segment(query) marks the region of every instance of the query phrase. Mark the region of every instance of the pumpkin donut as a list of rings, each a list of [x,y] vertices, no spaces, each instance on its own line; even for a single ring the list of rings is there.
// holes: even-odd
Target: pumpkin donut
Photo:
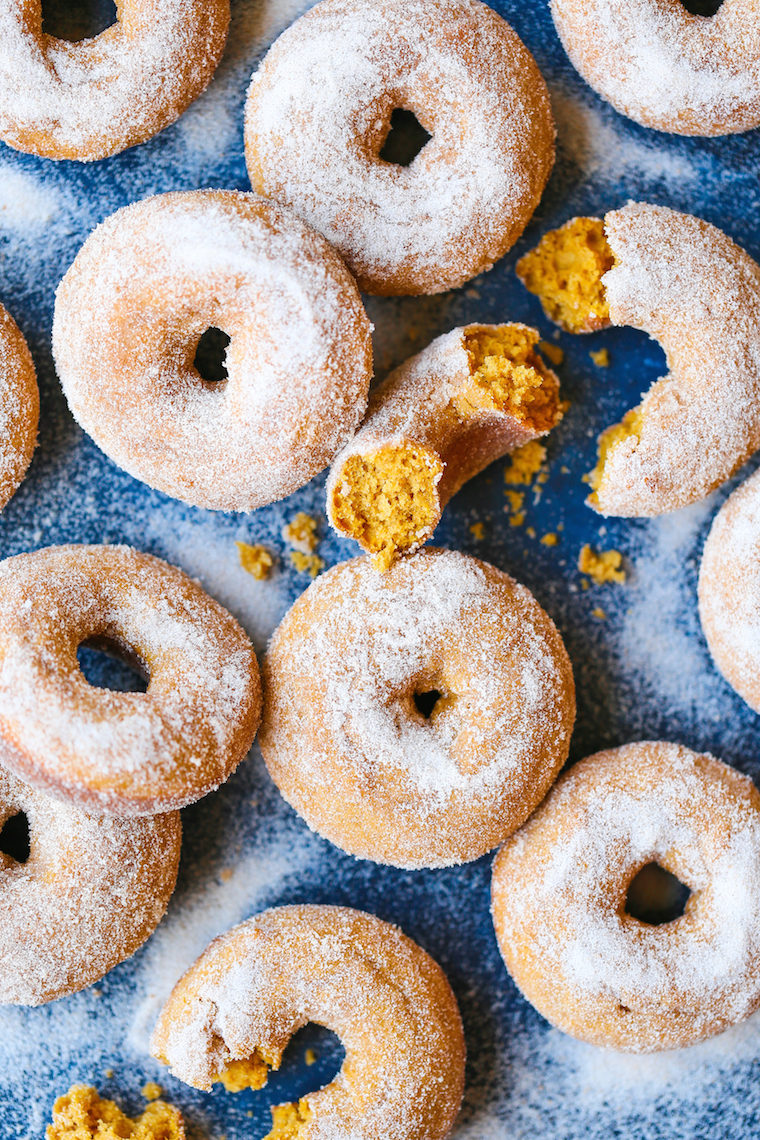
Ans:
[[[357,540],[364,549],[374,554],[377,567],[386,570],[398,555],[414,552],[431,537],[447,501],[470,479],[496,459],[551,430],[560,418],[558,379],[534,349],[540,333],[524,325],[468,325],[441,336],[393,372],[373,393],[367,416],[359,432],[335,460],[327,484],[327,514],[336,531]]]
[[[224,50],[230,15],[229,0],[118,0],[116,22],[99,35],[74,43],[43,32],[42,0],[0,0],[0,138],[14,148],[48,158],[90,161],[106,157],[147,140],[176,120],[209,83]]]
[[[317,229],[339,250],[365,292],[383,294],[431,294],[454,288],[492,266],[518,239],[538,204],[554,160],[554,128],[547,88],[534,60],[514,31],[494,10],[474,0],[322,0],[278,37],[252,79],[246,107],[245,147],[252,188],[287,205]],[[431,138],[408,166],[382,158],[394,110],[411,111]]]
[[[61,803],[0,768],[0,828],[16,816],[26,817],[28,829],[28,857],[22,861],[0,851],[0,1003],[39,1005],[75,992],[95,982],[130,955],[149,937],[163,916],[175,884],[180,856],[181,824],[178,812],[141,819],[117,819],[87,814],[74,805]],[[0,742],[0,759],[5,760],[5,750]]]
[[[571,62],[590,86],[621,113],[649,128],[683,135],[714,136],[747,131],[760,125],[760,5],[757,0],[724,0],[716,14],[708,18],[690,13],[680,0],[550,0],[555,25]]]
[[[593,491],[588,504],[602,514],[639,517],[659,515],[702,499],[734,473],[760,446],[760,266],[722,231],[695,217],[652,205],[632,203],[599,219],[574,219],[559,230],[548,233],[537,248],[518,262],[518,273],[528,289],[540,296],[547,314],[568,331],[586,332],[612,324],[642,329],[665,349],[669,373],[653,385],[640,404],[600,437],[598,465],[588,478]]]
[[[263,666],[265,700],[260,743],[269,772],[282,794],[314,830],[352,855],[407,868],[441,867],[477,859],[517,828],[542,799],[567,757],[575,712],[573,673],[558,631],[527,589],[494,567],[458,552],[427,549],[378,574],[367,557],[334,567],[314,581],[287,614],[273,636]]]
[[[219,786],[236,768],[252,744],[260,714],[260,690],[257,661],[249,639],[234,618],[180,570],[158,559],[123,546],[59,546],[11,557],[0,564],[0,738],[2,763],[24,779],[62,799],[72,800],[91,810],[118,815],[143,815],[185,806]],[[91,686],[79,668],[76,649],[85,642],[103,642],[123,650],[150,679],[146,692],[117,692]]]
[[[493,917],[499,946],[509,972],[528,1000],[557,1028],[590,1043],[625,1051],[647,1052],[688,1046],[748,1017],[760,1004],[760,797],[750,779],[712,757],[675,744],[645,741],[602,752],[579,762],[563,776],[525,826],[502,846],[493,870]],[[658,925],[638,920],[627,912],[627,891],[638,871],[654,862],[679,879],[691,892],[681,917]]]
[[[34,366],[26,341],[9,313],[0,304],[0,510],[4,507],[16,491],[28,469],[36,443],[39,414],[39,394]]]
[[[354,432],[365,410],[372,367],[370,327],[353,279],[325,240],[278,206],[246,193],[213,190],[163,194],[124,208],[102,223],[88,239],[57,289],[52,345],[62,386],[74,417],[111,459],[135,477],[173,497],[209,509],[248,511],[289,495],[326,467]],[[219,328],[231,337],[226,356],[227,380],[205,381],[193,364],[199,341],[209,328]]]
[[[714,520],[705,545],[699,576],[699,612],[703,630],[716,665],[728,682],[756,712],[760,712],[760,472],[756,472],[731,494]]]
[[[152,1051],[180,1080],[207,1091],[219,1080],[231,1091],[263,1088],[270,1068],[277,1070],[289,1039],[310,1021],[335,1031],[347,1052],[342,1070],[329,1085],[292,1103],[273,1107],[273,1128],[266,1140],[442,1140],[450,1134],[462,1100],[465,1052],[461,1020],[454,995],[440,967],[398,928],[360,911],[334,906],[295,905],[265,911],[215,939],[175,987],[161,1013],[152,1041]]]

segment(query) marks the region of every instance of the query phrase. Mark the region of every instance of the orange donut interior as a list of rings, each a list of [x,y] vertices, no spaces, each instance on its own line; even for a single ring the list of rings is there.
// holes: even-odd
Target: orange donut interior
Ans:
[[[267,1084],[269,1068],[275,1069],[279,1068],[280,1059],[257,1048],[250,1058],[234,1060],[216,1078],[228,1092],[239,1092],[246,1089],[259,1090]],[[288,1103],[272,1107],[273,1128],[263,1140],[297,1140],[302,1125],[308,1122],[312,1114],[305,1098],[295,1103]]]
[[[386,571],[398,555],[412,548],[431,533],[441,514],[437,488],[445,467],[442,457],[429,447],[406,441],[383,446],[370,453],[349,456],[342,469],[340,482],[333,493],[332,510],[337,528],[355,539],[374,556],[375,566]],[[455,419],[463,421],[482,411],[503,413],[538,434],[548,431],[558,420],[559,410],[556,381],[534,349],[537,336],[522,327],[503,326],[495,330],[482,330],[465,333],[464,346],[469,360],[470,384],[465,394],[459,394],[450,410]]]

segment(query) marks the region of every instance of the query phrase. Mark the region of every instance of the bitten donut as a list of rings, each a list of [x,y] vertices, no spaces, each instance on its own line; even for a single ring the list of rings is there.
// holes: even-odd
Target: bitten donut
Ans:
[[[0,510],[4,507],[16,491],[28,469],[36,443],[39,414],[39,395],[34,365],[24,337],[8,312],[0,304]]]
[[[42,0],[0,0],[0,138],[16,149],[49,158],[90,161],[106,157],[145,141],[173,122],[208,85],[224,49],[230,16],[229,0],[118,0],[116,22],[97,36],[74,43],[43,32]]]
[[[558,379],[535,350],[540,333],[522,324],[502,325],[468,325],[441,336],[394,371],[372,395],[367,417],[358,433],[335,460],[327,485],[327,514],[336,531],[357,540],[381,569],[387,569],[398,554],[413,552],[431,537],[446,503],[462,485],[497,458],[550,431],[560,417]]]
[[[711,18],[690,13],[680,0],[550,0],[555,25],[571,62],[590,86],[620,112],[648,128],[684,135],[713,136],[748,131],[760,125],[760,7],[757,0],[725,0]]]
[[[729,683],[756,712],[760,712],[760,472],[756,472],[731,494],[714,520],[704,549],[699,578],[699,610],[702,626],[715,664]]]
[[[296,602],[273,635],[263,666],[265,700],[260,742],[267,768],[282,794],[313,829],[350,854],[406,868],[438,867],[467,862],[487,852],[519,826],[542,799],[567,757],[576,708],[571,667],[558,631],[527,589],[496,568],[458,552],[427,549],[378,574],[366,556],[335,567],[317,579]]]
[[[16,816],[25,817],[28,828],[28,857],[21,862],[0,850],[0,1002],[37,1006],[85,988],[129,956],[149,937],[163,916],[175,884],[180,854],[181,828],[178,812],[142,819],[116,819],[89,814],[72,805],[60,803],[0,768],[0,828]],[[0,760],[5,761],[5,749],[0,741]]]
[[[99,226],[88,239],[57,290],[53,334],[54,354],[62,387],[76,420],[114,462],[137,478],[175,498],[209,509],[248,511],[289,495],[326,467],[351,436],[364,414],[372,368],[370,326],[353,280],[328,243],[293,216],[254,195],[230,191],[195,191],[161,195],[122,209]],[[216,382],[205,381],[193,363],[199,342],[209,328],[219,328],[231,338],[226,353],[227,379]]]
[[[322,0],[281,34],[252,78],[246,106],[245,150],[252,188],[287,205],[327,237],[344,258],[364,291],[381,294],[431,294],[454,288],[491,266],[516,242],[538,204],[554,160],[554,127],[547,89],[535,61],[511,27],[495,11],[475,0]],[[385,159],[382,154],[391,129],[393,111],[411,112],[431,138],[408,166]]]
[[[215,939],[175,987],[160,1016],[152,1041],[152,1054],[170,1066],[174,1076],[197,1088],[208,1090],[220,1080],[232,1091],[263,1088],[270,1068],[277,1070],[289,1038],[310,1021],[335,1031],[345,1048],[345,1061],[339,1075],[325,1087],[293,1103],[274,1107],[271,1140],[443,1140],[449,1136],[462,1100],[465,1052],[462,1026],[456,1000],[440,967],[398,928],[362,912],[335,906],[297,905],[265,911]]]
[[[588,478],[593,491],[588,504],[604,515],[655,516],[701,500],[734,473],[760,446],[760,266],[724,233],[698,218],[653,205],[632,203],[599,219],[576,219],[544,236],[539,246],[518,263],[518,272],[528,289],[540,296],[548,315],[568,331],[587,332],[611,324],[642,329],[660,343],[666,355],[669,374],[655,382],[640,404],[600,437],[598,465]]]
[[[637,1053],[685,1047],[748,1017],[760,1004],[760,797],[751,780],[712,757],[675,744],[642,741],[583,759],[561,778],[531,819],[500,850],[493,869],[493,917],[499,946],[509,972],[528,1000],[558,1029],[593,1044]],[[682,917],[658,925],[638,920],[627,912],[627,890],[640,869],[654,863],[678,878],[690,891]]]
[[[256,658],[251,642],[233,617],[178,568],[124,546],[59,546],[11,557],[0,564],[0,750],[2,763],[24,779],[60,798],[76,801],[88,809],[119,815],[151,814],[187,805],[219,786],[233,772],[251,745],[260,717],[260,687]],[[86,642],[103,643],[133,660],[149,680],[146,692],[118,692],[91,686],[78,665],[77,648]]]

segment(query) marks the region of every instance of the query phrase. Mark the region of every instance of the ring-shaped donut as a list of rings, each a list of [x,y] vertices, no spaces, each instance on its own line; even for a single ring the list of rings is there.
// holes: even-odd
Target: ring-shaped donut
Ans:
[[[328,1085],[292,1104],[273,1107],[274,1128],[268,1139],[301,1136],[321,1140],[442,1140],[449,1135],[461,1103],[464,1079],[464,1040],[458,1006],[443,971],[423,950],[396,927],[363,912],[335,906],[296,905],[267,910],[215,939],[177,984],[162,1011],[151,1043],[152,1054],[170,1066],[174,1076],[197,1088],[210,1090],[214,1081],[223,1081],[230,1089],[262,1088],[270,1068],[277,1069],[290,1036],[311,1021],[335,1031],[346,1050],[342,1072]]]
[[[89,814],[73,805],[60,803],[0,768],[0,828],[19,813],[27,818],[29,855],[23,862],[0,851],[0,1003],[39,1005],[77,991],[94,982],[137,950],[162,919],[175,884],[180,856],[181,826],[178,812],[141,819],[117,819]],[[0,743],[0,760],[6,757]]]
[[[365,410],[372,367],[370,326],[353,280],[330,245],[294,216],[255,195],[229,191],[196,191],[161,195],[124,208],[101,224],[85,243],[58,289],[53,330],[54,356],[63,388],[74,417],[111,459],[135,477],[173,497],[208,509],[251,510],[291,494],[327,466],[356,429]],[[227,378],[216,383],[204,380],[194,365],[197,345],[209,328],[219,328],[231,338],[226,353]]]
[[[20,777],[58,797],[74,801],[91,810],[118,815],[151,814],[185,806],[219,786],[237,767],[252,743],[260,716],[260,687],[256,657],[250,641],[235,619],[183,572],[154,557],[123,546],[59,546],[11,557],[0,564],[0,730],[3,763]],[[81,644],[100,640],[123,649],[150,679],[146,692],[119,692],[90,685],[80,668],[76,652]]]
[[[74,43],[43,32],[42,0],[0,0],[0,139],[19,150],[50,158],[90,161],[106,157],[143,142],[173,122],[208,85],[224,49],[230,17],[229,0],[118,0],[116,22],[99,35]]]
[[[547,88],[532,56],[509,25],[493,10],[476,0],[322,0],[281,34],[252,78],[246,106],[246,160],[253,189],[289,206],[324,235],[344,257],[363,291],[382,294],[430,294],[454,288],[489,267],[516,242],[538,204],[554,160],[554,128]],[[394,110],[411,111],[431,138],[408,166],[381,158]]]
[[[39,416],[39,394],[34,365],[26,341],[9,313],[0,304],[0,510],[4,507],[18,488],[30,464],[36,441]]]
[[[760,125],[760,3],[756,0],[725,0],[711,18],[690,13],[681,0],[551,0],[551,9],[556,27],[571,62],[590,86],[620,112],[648,128],[684,135],[715,136],[747,131]]]
[[[670,743],[644,741],[597,754],[576,764],[558,782],[532,817],[500,850],[493,868],[493,916],[497,938],[507,969],[528,1000],[558,1029],[593,1044],[636,1053],[685,1047],[743,1020],[760,1006],[760,893],[756,887],[760,862],[760,797],[751,780],[713,757]],[[627,890],[638,872],[653,861],[691,890],[682,916],[658,925],[641,921],[627,912]]]
[[[313,829],[352,855],[407,868],[446,866],[479,858],[518,827],[542,799],[566,759],[576,710],[571,667],[557,629],[530,592],[497,568],[457,552],[427,548],[379,574],[366,556],[337,566],[320,576],[296,602],[272,636],[263,667],[265,705],[259,742],[268,770],[283,795]]]

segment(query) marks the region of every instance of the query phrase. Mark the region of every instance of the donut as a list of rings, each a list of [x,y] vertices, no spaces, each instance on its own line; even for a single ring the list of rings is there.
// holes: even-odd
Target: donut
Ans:
[[[45,1140],[163,1140],[186,1140],[187,1135],[181,1113],[173,1106],[161,1100],[150,1102],[138,1119],[128,1118],[114,1102],[100,1097],[96,1089],[90,1086],[76,1085],[56,1100],[53,1107],[53,1123],[46,1128]]]
[[[444,334],[395,370],[371,396],[368,414],[358,433],[334,461],[327,485],[327,514],[334,528],[372,553],[377,567],[386,570],[399,554],[414,552],[432,536],[445,504],[461,486],[495,459],[547,433],[560,419],[558,379],[534,349],[540,333],[522,324],[469,325]]]
[[[26,341],[10,314],[0,304],[0,510],[4,507],[15,493],[28,469],[36,443],[39,414],[39,395],[34,365]]]
[[[174,122],[208,85],[224,50],[230,15],[229,0],[118,0],[116,22],[99,35],[74,43],[43,32],[43,0],[1,0],[0,11],[0,139],[18,150],[53,159],[99,160],[143,142]]]
[[[528,590],[496,568],[462,553],[427,548],[379,575],[366,556],[338,565],[316,579],[294,604],[272,637],[263,665],[264,705],[260,743],[267,769],[281,793],[311,828],[351,855],[410,869],[448,866],[479,858],[518,827],[542,799],[567,757],[575,712],[573,673],[558,631]]]
[[[598,467],[587,477],[593,491],[587,503],[600,514],[633,517],[656,516],[700,500],[730,477],[760,446],[760,266],[722,231],[695,217],[648,204],[632,203],[599,219],[576,219],[545,236],[537,249],[518,262],[518,274],[530,290],[540,296],[548,315],[568,331],[589,331],[611,324],[644,330],[666,351],[668,374],[654,383],[640,405],[600,436]]]
[[[370,326],[353,280],[326,241],[284,210],[249,193],[209,190],[160,195],[122,209],[101,224],[87,240],[57,290],[53,334],[54,357],[63,389],[74,417],[113,461],[137,478],[170,496],[207,509],[249,511],[291,494],[327,466],[356,429],[364,413],[372,368]],[[226,355],[227,379],[217,382],[204,380],[194,364],[197,345],[209,328],[219,328],[231,338]]]
[[[591,87],[621,113],[644,126],[666,132],[690,136],[716,136],[748,131],[760,125],[760,7],[757,0],[725,0],[710,18],[690,13],[680,0],[551,0],[551,10],[557,30],[572,64]]]
[[[138,819],[101,817],[54,799],[0,768],[0,827],[16,816],[25,817],[28,828],[28,857],[22,861],[0,850],[0,1003],[37,1006],[85,988],[134,953],[160,923],[175,885],[180,855],[181,826],[178,812]],[[0,743],[0,761],[5,762],[5,747]]]
[[[727,681],[755,712],[760,712],[760,472],[756,472],[731,494],[714,520],[706,542],[700,568],[698,592],[701,624],[715,664]]]
[[[494,862],[492,902],[496,935],[507,969],[527,1000],[558,1029],[590,1043],[623,1051],[646,1052],[685,1047],[741,1021],[760,1006],[760,796],[750,780],[713,757],[667,742],[641,742],[605,751],[580,761],[562,777],[526,825],[503,845]],[[656,925],[628,914],[627,890],[639,871],[653,862],[679,879],[691,892],[681,917]]]
[[[547,88],[534,60],[512,28],[493,10],[475,0],[322,0],[278,37],[251,80],[245,111],[245,154],[252,188],[289,206],[327,238],[342,255],[364,291],[383,295],[436,293],[457,287],[494,264],[518,239],[536,208],[553,165],[555,135]],[[382,158],[394,111],[411,112],[431,138],[408,166]]]
[[[154,557],[123,546],[65,545],[14,556],[0,563],[0,761],[25,781],[90,810],[122,816],[152,814],[185,806],[218,787],[234,771],[252,744],[260,716],[260,690],[257,661],[251,643],[235,619],[183,572]],[[94,641],[128,657],[150,679],[146,692],[117,692],[92,686],[78,667],[77,647]]]
[[[277,1069],[290,1037],[311,1020],[338,1034],[347,1054],[342,1070],[331,1083],[293,1103],[272,1108],[273,1128],[266,1140],[437,1140],[450,1136],[463,1093],[465,1049],[461,1020],[455,998],[440,966],[398,928],[360,911],[334,906],[296,905],[267,910],[216,938],[178,982],[161,1013],[151,1043],[152,1054],[170,1066],[173,1075],[198,1089],[209,1090],[217,1080],[234,1090],[264,1087],[269,1069]]]

